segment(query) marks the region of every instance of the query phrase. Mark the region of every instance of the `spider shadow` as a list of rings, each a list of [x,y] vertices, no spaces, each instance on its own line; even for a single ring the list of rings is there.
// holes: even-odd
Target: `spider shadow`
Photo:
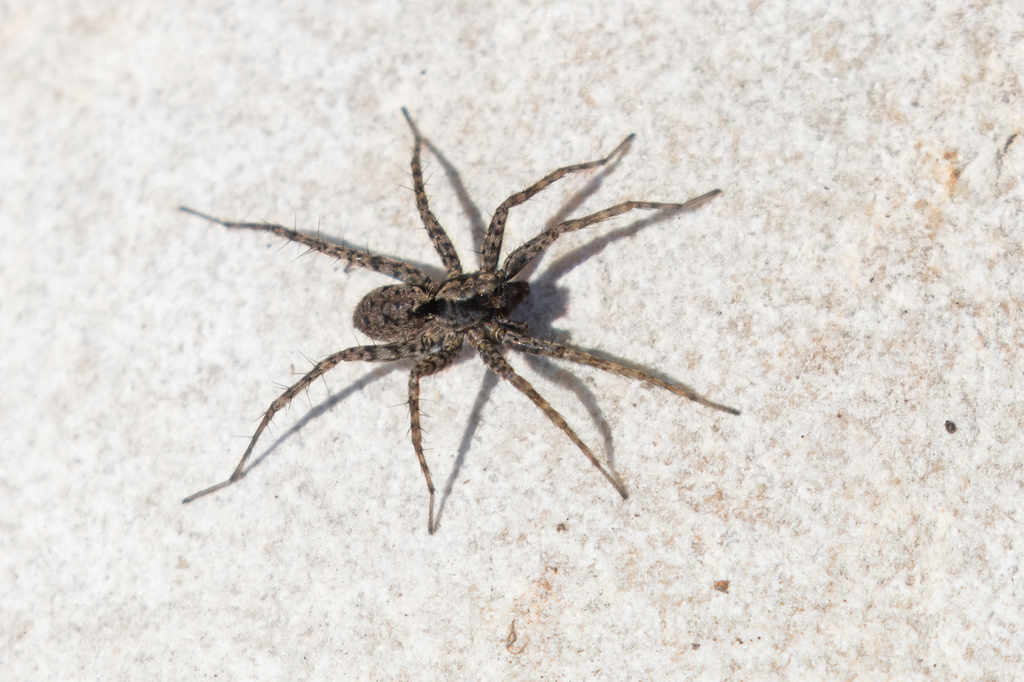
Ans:
[[[456,168],[440,150],[427,138],[421,135],[421,139],[424,145],[431,153],[442,167],[456,196],[463,213],[470,224],[474,252],[479,253],[482,249],[483,240],[486,233],[487,227],[481,212],[470,197]]]
[[[589,414],[601,433],[605,446],[606,457],[613,473],[615,469],[613,443],[610,427],[594,395],[579,378],[544,358],[525,355],[524,359],[537,373],[553,383],[567,387],[574,392]],[[435,520],[436,528],[440,525],[448,499],[451,495],[464,465],[474,437],[482,419],[484,407],[490,399],[491,393],[499,383],[499,377],[491,371],[486,371],[482,380],[458,448],[455,462],[442,490]],[[536,415],[540,418],[544,416],[538,411]]]
[[[577,396],[601,432],[609,465],[614,469],[614,451],[610,428],[594,395],[581,380],[546,359],[533,356],[525,356],[526,361],[537,373],[556,384],[567,385]],[[474,436],[481,421],[484,408],[500,379],[492,372],[486,371],[477,394],[458,449],[455,462],[442,490],[435,520],[439,527],[448,500],[464,465]],[[480,253],[487,229],[480,210],[469,196],[458,171],[442,152],[427,138],[420,134],[423,143],[441,165],[467,219],[470,224],[475,252]],[[614,171],[629,148],[628,143],[613,160],[602,168],[579,190],[566,199],[556,213],[545,224],[544,229],[563,221],[599,189],[605,178]],[[565,311],[564,295],[556,306],[560,317]]]
[[[418,134],[423,145],[441,166],[451,187],[455,194],[463,214],[469,223],[474,253],[481,253],[483,240],[487,230],[487,225],[480,210],[470,197],[468,192],[456,167],[430,139],[426,137],[414,125],[414,131]],[[445,271],[437,263],[426,263],[406,258],[401,258],[435,280],[444,280],[446,276]],[[343,241],[333,240],[328,238],[324,240],[338,245],[345,246]],[[345,273],[359,268],[346,265]],[[430,182],[428,177],[424,182]],[[363,248],[368,252],[369,248]]]
[[[679,210],[665,210],[650,214],[646,217],[635,220],[630,223],[588,240],[583,244],[553,261],[537,279],[530,280],[532,293],[535,285],[554,287],[555,282],[587,260],[598,254],[616,242],[633,237],[642,230],[650,226],[673,219],[679,215],[697,210],[703,206],[697,206],[689,209]],[[520,273],[520,278],[527,279],[537,269],[545,254],[542,253]]]
[[[567,309],[567,291],[555,286],[555,282],[584,261],[599,253],[615,242],[633,236],[646,227],[672,218],[682,211],[661,211],[632,222],[587,243],[554,261],[537,279],[530,282],[532,291],[540,294],[527,298],[518,312],[530,322],[532,335],[548,339],[556,334],[547,321],[563,316]],[[580,378],[547,358],[523,354],[526,363],[537,373],[553,383],[569,388],[587,411],[602,436],[606,460],[616,476],[614,439],[609,425],[595,395]],[[488,370],[483,378],[466,425],[453,467],[442,489],[435,523],[439,527],[448,500],[464,465],[474,436],[482,419],[483,410],[500,378]],[[481,213],[467,193],[457,170],[431,142],[421,136],[425,145],[443,167],[465,215],[471,224],[475,245],[479,251],[485,230]],[[614,171],[630,148],[628,143],[615,158],[600,169],[582,188],[571,194],[545,224],[544,229],[563,222],[600,188],[606,178]],[[634,367],[667,381],[673,380],[656,371],[608,354],[598,354],[609,360]],[[516,279],[527,280],[545,256],[542,252]]]
[[[286,431],[276,438],[270,446],[251,462],[244,472],[242,478],[246,476],[250,471],[258,466],[282,444],[312,421],[332,410],[338,404],[378,380],[403,367],[400,363],[390,363],[374,368],[336,394],[332,394],[325,400],[314,406],[300,419]]]
[[[558,280],[586,261],[617,242],[634,236],[646,227],[669,220],[684,211],[663,211],[635,221],[592,239],[553,261],[535,278],[530,280],[531,294],[521,306],[518,312],[529,323],[531,335],[544,339],[556,339],[560,342],[571,340],[571,334],[551,326],[551,321],[561,317],[567,312],[568,290],[557,285]],[[536,371],[555,383],[566,385],[575,392],[604,438],[606,458],[615,472],[616,456],[611,430],[594,395],[580,379],[563,367],[576,363],[559,364],[547,358],[525,355],[526,359]],[[655,368],[601,350],[570,343],[573,348],[590,353],[606,360],[642,371],[658,379],[684,388],[695,394],[701,394],[692,387]],[[542,254],[523,271],[528,278],[543,258]]]

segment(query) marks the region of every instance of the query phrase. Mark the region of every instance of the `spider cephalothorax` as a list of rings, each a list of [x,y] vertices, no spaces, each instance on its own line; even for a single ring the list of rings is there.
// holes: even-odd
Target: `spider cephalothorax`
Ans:
[[[184,499],[186,503],[239,480],[258,439],[277,411],[338,363],[349,361],[385,362],[406,359],[414,360],[408,387],[412,442],[430,495],[428,531],[434,533],[434,485],[423,451],[419,408],[420,378],[439,372],[454,361],[465,339],[475,348],[488,368],[528,397],[579,448],[624,498],[628,497],[625,487],[597,458],[560,415],[530,384],[516,373],[498,350],[501,345],[534,355],[565,359],[654,385],[718,410],[737,415],[739,411],[707,400],[683,384],[667,382],[649,374],[564,345],[528,336],[527,326],[508,317],[530,292],[528,283],[512,279],[558,237],[636,209],[678,211],[695,208],[721,193],[718,189],[681,204],[628,201],[578,219],[568,220],[550,227],[511,252],[498,268],[506,219],[511,208],[520,205],[565,175],[605,165],[628,145],[631,135],[604,159],[558,169],[522,191],[510,196],[496,209],[483,242],[480,271],[464,275],[458,255],[428,205],[420,161],[422,139],[406,110],[402,110],[414,134],[412,174],[416,204],[422,221],[448,274],[439,283],[405,262],[332,243],[278,225],[223,221],[181,206],[181,210],[227,227],[267,231],[328,255],[385,274],[403,283],[374,289],[361,300],[353,314],[353,326],[381,344],[348,348],[325,358],[271,403],[230,479]]]

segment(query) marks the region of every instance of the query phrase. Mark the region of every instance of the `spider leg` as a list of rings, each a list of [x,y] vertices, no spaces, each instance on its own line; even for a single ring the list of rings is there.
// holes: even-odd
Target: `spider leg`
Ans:
[[[629,201],[581,218],[567,221],[551,227],[516,249],[506,258],[501,276],[507,279],[513,277],[563,234],[581,229],[636,209],[651,210],[669,210],[674,211],[693,210],[719,195],[721,191],[717,189],[681,204]]]
[[[501,340],[503,344],[534,355],[553,357],[591,366],[604,371],[647,383],[667,390],[713,409],[736,415],[740,414],[739,410],[708,400],[686,385],[667,382],[642,371],[594,356],[594,355],[559,344],[539,339],[511,330],[507,330]]]
[[[419,344],[387,345],[353,347],[331,355],[317,363],[309,372],[271,403],[237,466],[228,480],[194,494],[184,499],[182,503],[187,503],[221,489],[241,479],[243,475],[243,468],[250,457],[259,438],[275,414],[287,405],[313,382],[341,362],[357,361],[374,362],[385,362],[401,359],[419,353]]]
[[[311,249],[394,278],[411,285],[422,286],[429,283],[430,279],[416,268],[402,261],[384,256],[373,255],[366,251],[348,248],[342,245],[332,244],[318,237],[313,237],[279,225],[266,223],[254,223],[225,221],[208,215],[182,205],[179,210],[231,229],[247,229],[270,232],[278,236],[303,245]]]
[[[506,220],[510,209],[523,203],[566,175],[605,165],[627,146],[635,135],[631,134],[607,156],[599,160],[559,168],[527,188],[507,198],[495,211],[483,243],[482,254],[481,273],[492,273],[496,271],[501,250]]]
[[[626,489],[599,461],[590,449],[579,437],[556,410],[524,379],[515,372],[493,344],[481,331],[473,329],[468,332],[469,339],[480,354],[488,368],[500,377],[508,381],[516,388],[525,395],[547,416],[551,422],[566,434],[615,488],[624,500],[629,496]]]
[[[420,159],[422,140],[420,133],[411,118],[407,110],[403,106],[402,111],[414,135],[415,140],[411,164],[414,190],[416,205],[425,228],[431,240],[447,271],[448,279],[462,274],[462,269],[459,257],[446,233],[434,214],[429,208]]]
[[[422,445],[422,431],[420,419],[419,399],[420,395],[420,379],[438,372],[450,365],[457,356],[461,345],[461,339],[456,339],[451,344],[432,354],[419,360],[413,368],[410,374],[408,388],[412,442],[424,476],[429,494],[428,534],[433,534],[435,529],[434,522],[434,505],[435,491],[430,471],[425,458]]]

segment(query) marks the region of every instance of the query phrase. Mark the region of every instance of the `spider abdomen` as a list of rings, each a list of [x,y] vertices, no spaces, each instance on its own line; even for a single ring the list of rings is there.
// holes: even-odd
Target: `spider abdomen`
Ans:
[[[428,321],[431,315],[423,309],[433,300],[428,294],[417,286],[404,284],[383,286],[372,291],[364,297],[356,307],[353,316],[353,324],[360,331],[373,339],[383,341],[398,341],[416,335]]]

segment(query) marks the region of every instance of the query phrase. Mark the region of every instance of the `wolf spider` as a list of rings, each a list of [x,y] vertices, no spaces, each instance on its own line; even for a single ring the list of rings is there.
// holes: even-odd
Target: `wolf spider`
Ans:
[[[529,398],[581,451],[625,500],[629,496],[623,484],[603,465],[558,412],[532,386],[516,372],[499,351],[500,345],[534,355],[563,359],[657,386],[716,410],[739,415],[737,410],[708,400],[682,384],[666,382],[647,373],[561,344],[529,336],[527,324],[509,319],[509,315],[529,295],[529,283],[512,279],[559,237],[636,209],[678,211],[696,208],[721,193],[718,189],[683,203],[627,201],[598,212],[551,226],[507,255],[502,265],[499,261],[508,210],[522,204],[564,176],[606,165],[632,141],[631,134],[605,158],[557,169],[525,189],[508,197],[495,211],[483,241],[480,270],[467,275],[448,236],[429,207],[420,160],[423,139],[405,108],[401,109],[415,137],[411,165],[415,202],[424,226],[447,272],[444,281],[436,281],[403,261],[335,244],[274,224],[223,221],[184,206],[178,209],[225,227],[269,232],[357,266],[365,267],[403,282],[371,290],[358,304],[353,315],[354,327],[381,344],[349,348],[326,357],[270,404],[229,480],[186,497],[185,504],[238,481],[260,436],[275,415],[318,378],[343,361],[388,362],[411,358],[415,363],[409,376],[408,393],[412,443],[429,491],[428,533],[433,534],[435,489],[423,449],[420,416],[420,380],[451,365],[467,338],[488,368]]]

